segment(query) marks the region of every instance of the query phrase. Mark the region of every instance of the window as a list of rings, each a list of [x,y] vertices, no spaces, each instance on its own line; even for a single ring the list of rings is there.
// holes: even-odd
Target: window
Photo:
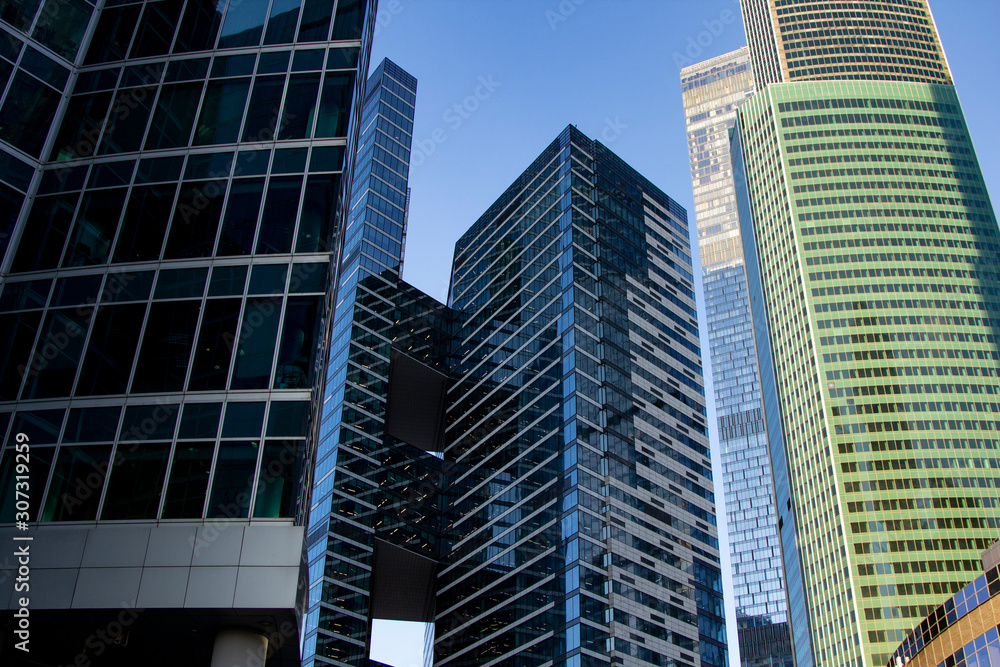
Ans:
[[[208,85],[200,117],[193,140],[194,145],[232,143],[238,140],[240,127],[242,122],[250,85],[250,78],[213,80]]]

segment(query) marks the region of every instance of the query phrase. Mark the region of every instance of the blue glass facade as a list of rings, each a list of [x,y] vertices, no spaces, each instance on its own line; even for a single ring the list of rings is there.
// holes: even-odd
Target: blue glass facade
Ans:
[[[435,665],[725,664],[724,620],[715,518],[685,211],[602,146],[569,127],[457,243],[449,309],[399,281],[409,129],[415,81],[386,61],[369,81],[347,228],[309,528],[310,600],[305,642],[310,664],[361,665],[366,660],[372,619],[434,620]]]
[[[755,92],[748,48],[744,48],[683,69],[681,73],[701,259],[717,421],[716,434],[721,451],[726,495],[726,508],[741,664],[745,667],[790,667],[793,662],[770,462],[761,395],[761,384],[751,316],[743,247],[740,238],[730,153],[730,133],[736,120],[736,107]]]
[[[684,210],[599,143],[570,127],[565,130],[457,243],[451,289],[452,306],[457,312],[455,355],[450,391],[446,461],[454,462],[446,536],[438,581],[437,658],[441,665],[726,664],[722,594],[691,267]]]

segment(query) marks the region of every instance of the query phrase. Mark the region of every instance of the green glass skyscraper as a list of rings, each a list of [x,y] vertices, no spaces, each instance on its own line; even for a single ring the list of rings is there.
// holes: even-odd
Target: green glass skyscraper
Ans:
[[[765,87],[739,110],[733,160],[772,462],[793,636],[798,665],[882,665],[909,630],[980,571],[979,554],[996,536],[999,518],[997,470],[1000,308],[997,291],[1000,234],[952,80],[926,2],[744,2],[753,62]],[[768,55],[766,21],[775,26]]]

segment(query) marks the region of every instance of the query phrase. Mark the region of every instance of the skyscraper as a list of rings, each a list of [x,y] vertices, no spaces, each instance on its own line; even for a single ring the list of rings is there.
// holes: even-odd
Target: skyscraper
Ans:
[[[31,610],[31,654],[20,653],[9,641],[12,616],[5,614],[0,661],[8,665],[29,657],[36,664],[148,664],[271,659],[278,664],[299,664],[299,617],[305,609],[302,551],[318,374],[337,236],[336,211],[345,159],[356,141],[357,74],[367,72],[375,2],[343,0],[196,2],[90,3],[48,1],[6,4],[0,17],[0,151],[3,207],[0,336],[5,354],[0,370],[0,522],[27,521],[30,529],[4,528],[3,539],[30,536],[30,595],[15,580],[18,562],[1,561],[0,599],[4,608]],[[26,473],[14,456],[15,442],[26,438],[31,449]]]
[[[451,314],[444,306],[400,279],[405,231],[408,169],[417,81],[389,59],[379,65],[368,80],[360,121],[361,129],[342,246],[323,402],[307,538],[310,590],[305,633],[305,665],[366,665],[371,643],[371,622],[376,619],[432,622],[441,515],[439,493],[441,461],[430,453],[443,451],[446,380],[448,376]]]
[[[606,148],[569,126],[457,243],[449,309],[398,279],[415,80],[387,61],[369,81],[341,270],[308,541],[312,587],[305,642],[311,664],[363,665],[373,619],[434,620],[435,665],[661,663],[723,665],[725,660],[721,582],[685,212]]]
[[[996,492],[997,405],[1000,320],[996,295],[998,235],[996,218],[926,2],[778,2],[744,4],[753,63],[781,61],[780,78],[762,77],[767,86],[739,109],[733,160],[763,392],[797,665],[883,665],[909,630],[980,571],[979,554],[995,537],[1000,514]],[[767,39],[758,27],[771,20],[779,56],[754,53]]]
[[[752,326],[730,158],[730,133],[736,120],[736,108],[755,92],[747,47],[683,69],[681,75],[707,315],[706,323],[711,349],[718,437],[721,448],[726,494],[726,513],[731,553],[741,664],[745,667],[792,665],[792,658],[768,445],[761,402],[759,373]]]
[[[451,666],[632,664],[725,665],[721,580],[686,214],[684,210],[600,143],[569,126],[457,242],[450,290],[456,328],[445,459],[451,470],[437,598],[438,664]]]

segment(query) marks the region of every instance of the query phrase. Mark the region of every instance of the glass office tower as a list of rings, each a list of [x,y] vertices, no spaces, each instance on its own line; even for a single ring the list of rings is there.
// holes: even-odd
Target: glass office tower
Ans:
[[[883,665],[910,629],[981,570],[978,555],[995,537],[1000,514],[996,493],[998,382],[997,223],[955,91],[940,56],[901,62],[888,43],[881,69],[851,69],[852,81],[837,69],[825,80],[772,83],[739,109],[733,156],[754,323],[758,349],[797,664]],[[917,2],[898,10],[893,19],[921,27],[925,44],[938,44],[925,3]],[[794,22],[808,17],[796,8],[819,3],[787,3],[780,8],[784,35],[820,28]],[[859,12],[835,16],[845,30],[872,17]],[[897,3],[884,3],[876,3],[885,12]]]
[[[49,0],[5,4],[0,15],[0,195],[3,199],[0,394],[0,521],[29,520],[34,557],[31,564],[32,664],[67,664],[102,657],[109,664],[205,663],[245,650],[291,665],[299,660],[299,620],[307,590],[300,576],[313,422],[337,231],[336,210],[346,153],[351,153],[358,70],[366,72],[375,3],[352,0],[108,2]],[[31,440],[28,516],[16,516],[14,441],[17,432]],[[4,607],[19,605],[8,560],[0,589]],[[1,662],[14,665],[22,656],[4,641]]]
[[[752,327],[730,159],[730,133],[736,119],[736,107],[755,92],[748,49],[744,48],[682,69],[681,76],[705,295],[717,418],[717,436],[720,442],[726,493],[726,504],[741,663],[744,667],[792,666],[792,657],[768,445],[761,402],[760,379]]]
[[[388,59],[379,65],[368,80],[360,121],[361,128],[342,249],[319,435],[307,541],[310,588],[305,633],[305,665],[367,665],[373,619],[433,622],[436,562],[441,521],[441,459],[432,454],[443,451],[445,394],[449,365],[451,315],[447,307],[400,280],[405,232],[408,170],[417,81]]]
[[[642,664],[721,665],[726,664],[720,570],[686,214],[682,208],[604,147],[570,125],[456,243],[450,298],[457,317],[445,454],[449,475],[447,522],[437,583],[437,664],[453,666]]]

